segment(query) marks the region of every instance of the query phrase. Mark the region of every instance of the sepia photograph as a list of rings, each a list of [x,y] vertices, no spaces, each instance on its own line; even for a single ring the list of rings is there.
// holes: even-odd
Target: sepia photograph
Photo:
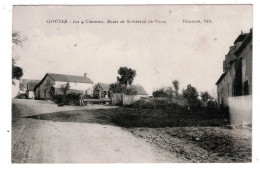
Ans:
[[[152,5],[12,5],[12,55],[9,60],[12,64],[11,135],[11,164],[29,163],[38,163],[42,164],[55,163],[184,163],[252,163],[252,105],[253,87],[252,83],[253,49],[253,4],[229,4],[217,5],[203,4],[177,5],[156,4]]]

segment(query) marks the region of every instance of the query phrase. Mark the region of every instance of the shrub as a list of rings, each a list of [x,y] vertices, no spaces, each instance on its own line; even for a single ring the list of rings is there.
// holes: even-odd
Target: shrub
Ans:
[[[182,108],[181,106],[173,102],[172,99],[168,98],[155,98],[153,99],[148,100],[146,99],[142,99],[135,102],[131,105],[129,105],[129,107],[145,109],[171,109]]]
[[[81,94],[80,93],[76,93],[72,92],[70,93],[69,93],[65,95],[55,95],[53,96],[53,100],[54,102],[59,104],[62,103],[66,105],[79,105],[79,98]]]

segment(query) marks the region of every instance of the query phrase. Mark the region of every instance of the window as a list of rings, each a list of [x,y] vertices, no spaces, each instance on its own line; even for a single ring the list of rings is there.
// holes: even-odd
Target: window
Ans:
[[[244,95],[249,95],[249,89],[248,80],[244,82],[244,87],[243,92],[244,90]]]
[[[47,80],[47,89],[50,89],[50,80]]]

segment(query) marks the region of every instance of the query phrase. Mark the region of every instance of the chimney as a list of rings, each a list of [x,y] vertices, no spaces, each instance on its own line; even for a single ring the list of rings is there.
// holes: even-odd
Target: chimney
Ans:
[[[84,73],[84,77],[87,78],[87,73]]]

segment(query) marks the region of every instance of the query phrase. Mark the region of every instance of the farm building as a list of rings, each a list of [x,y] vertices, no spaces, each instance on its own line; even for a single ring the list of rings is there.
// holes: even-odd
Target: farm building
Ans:
[[[19,84],[19,90],[20,88],[19,96],[22,98],[34,98],[34,95],[33,90],[36,85],[40,82],[40,80],[24,79],[22,79]]]
[[[252,124],[252,28],[249,33],[241,33],[234,42],[234,45],[230,47],[229,53],[227,54],[223,63],[223,73],[218,80],[216,84],[217,86],[218,98],[218,102],[219,106],[228,106],[230,115],[230,120],[231,124],[237,124],[248,125]]]
[[[147,97],[148,95],[148,94],[144,88],[140,85],[130,85],[129,88],[131,88],[135,89],[137,93],[136,96],[143,97]]]
[[[129,105],[141,99],[142,98],[148,97],[148,94],[144,88],[140,85],[129,85],[128,88],[131,88],[135,90],[136,91],[136,95],[126,95],[121,93],[117,93],[113,94],[112,99],[112,104],[118,104]]]
[[[71,92],[82,93],[86,94],[93,95],[93,84],[92,80],[88,78],[86,73],[82,76],[67,75],[51,73],[47,73],[41,81],[34,87],[34,91],[36,99],[43,99],[47,100],[52,99],[53,96],[56,95],[62,94],[62,91],[60,90],[61,86],[65,86],[68,82],[70,86],[68,93]]]
[[[99,99],[104,98],[110,98],[111,94],[111,92],[109,90],[109,84],[102,83],[98,83],[95,87],[93,91],[93,96]]]
[[[237,96],[252,95],[252,28],[249,33],[241,33],[236,39],[233,46],[230,46],[230,49],[223,62],[223,73],[220,77],[216,83],[217,87],[218,99],[218,103],[221,104],[228,105],[228,98]]]

